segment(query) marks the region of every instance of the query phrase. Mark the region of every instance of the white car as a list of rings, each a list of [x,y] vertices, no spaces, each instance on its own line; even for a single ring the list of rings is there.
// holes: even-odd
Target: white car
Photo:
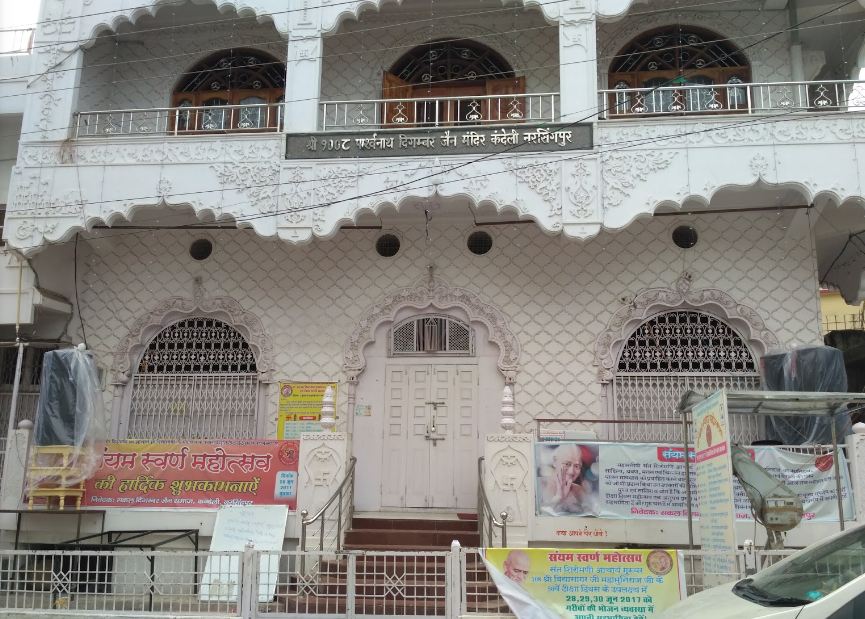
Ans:
[[[796,553],[748,578],[701,592],[686,599],[658,615],[659,619],[865,619],[865,526],[859,526],[816,543]]]

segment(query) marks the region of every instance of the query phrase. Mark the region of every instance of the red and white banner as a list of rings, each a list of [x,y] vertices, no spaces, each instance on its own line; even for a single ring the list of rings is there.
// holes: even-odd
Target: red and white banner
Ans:
[[[95,507],[136,507],[217,508],[223,505],[259,505],[274,504],[285,505],[291,510],[295,509],[299,448],[299,440],[254,440],[250,441],[216,441],[208,443],[184,443],[106,442],[100,466],[86,484],[83,505]]]

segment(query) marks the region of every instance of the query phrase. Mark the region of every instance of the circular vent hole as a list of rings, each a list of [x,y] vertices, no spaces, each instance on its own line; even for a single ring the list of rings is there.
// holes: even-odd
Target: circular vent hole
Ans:
[[[470,234],[467,240],[467,248],[473,253],[477,255],[482,255],[488,253],[491,249],[493,244],[492,237],[486,232],[482,231],[478,231]]]
[[[673,231],[672,236],[673,242],[679,247],[685,249],[692,248],[697,244],[698,238],[697,230],[691,226],[685,225],[676,227]]]
[[[191,245],[189,249],[189,253],[192,258],[199,261],[207,259],[211,254],[213,250],[213,246],[211,241],[207,239],[196,239]]]
[[[401,245],[398,236],[391,234],[383,234],[376,240],[376,250],[379,255],[383,257],[393,257],[398,253]]]

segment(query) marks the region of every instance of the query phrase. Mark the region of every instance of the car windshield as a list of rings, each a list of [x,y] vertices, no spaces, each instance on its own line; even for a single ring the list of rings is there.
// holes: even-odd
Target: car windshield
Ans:
[[[865,527],[860,527],[825,544],[797,554],[789,562],[772,567],[736,584],[733,590],[739,596],[766,606],[792,606],[803,605],[818,600],[865,573]]]

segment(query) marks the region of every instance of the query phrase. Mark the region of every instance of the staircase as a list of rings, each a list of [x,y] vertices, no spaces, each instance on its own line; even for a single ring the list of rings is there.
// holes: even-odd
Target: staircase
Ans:
[[[460,596],[459,588],[453,587],[448,591],[447,565],[450,560],[454,569],[463,572],[458,561],[452,561],[451,542],[456,539],[464,549],[478,547],[477,520],[400,519],[355,517],[346,535],[345,549],[354,555],[354,615],[445,616],[447,606],[447,595]],[[348,598],[349,560],[347,555],[324,556],[305,578],[299,576],[280,597],[280,612],[303,614],[347,614]],[[464,554],[465,573],[454,574],[450,582],[459,583],[465,578],[467,611],[475,613],[508,613],[479,556],[471,552]]]

